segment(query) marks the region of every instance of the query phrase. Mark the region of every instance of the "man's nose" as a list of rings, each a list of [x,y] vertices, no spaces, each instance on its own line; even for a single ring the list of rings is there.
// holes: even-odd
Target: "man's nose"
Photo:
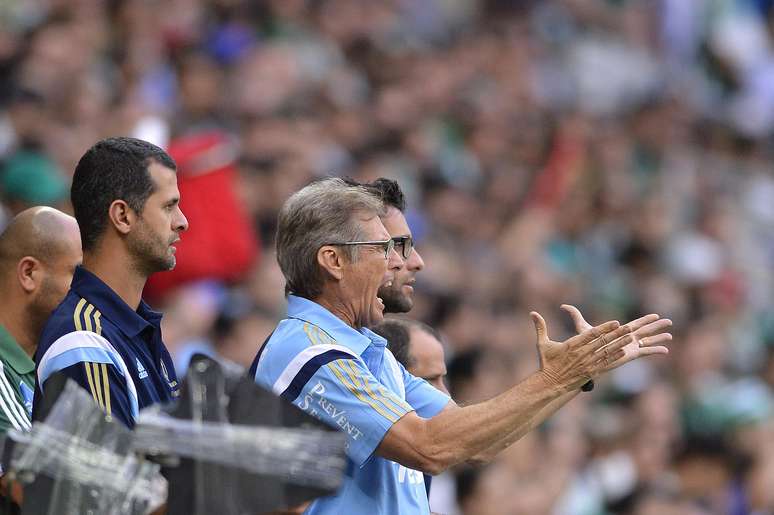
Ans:
[[[182,210],[178,210],[179,214],[175,221],[173,227],[176,232],[181,232],[186,230],[190,227],[188,221]]]
[[[406,261],[406,265],[409,270],[414,271],[420,271],[424,269],[425,264],[423,259],[415,247],[411,253],[409,257]]]

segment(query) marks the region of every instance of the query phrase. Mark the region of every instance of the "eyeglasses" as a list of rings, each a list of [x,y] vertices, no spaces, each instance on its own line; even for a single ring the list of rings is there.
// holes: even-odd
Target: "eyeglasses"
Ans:
[[[356,246],[363,245],[370,245],[383,246],[385,259],[388,259],[390,254],[395,247],[396,243],[392,238],[387,240],[363,241],[348,242],[328,243],[328,245]]]
[[[408,259],[413,249],[413,238],[410,236],[400,236],[396,237],[393,237],[392,240],[395,244],[396,249],[400,249],[399,252],[404,260]]]

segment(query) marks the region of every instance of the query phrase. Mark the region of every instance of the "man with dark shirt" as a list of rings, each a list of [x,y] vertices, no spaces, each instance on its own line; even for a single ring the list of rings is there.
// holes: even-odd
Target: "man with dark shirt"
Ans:
[[[62,303],[54,312],[44,328],[36,355],[37,384],[34,410],[38,410],[46,393],[46,382],[54,373],[63,373],[88,390],[107,416],[132,427],[140,409],[152,404],[169,401],[180,394],[172,360],[162,341],[160,328],[161,314],[152,310],[141,298],[146,279],[153,273],[173,269],[176,263],[174,244],[189,224],[180,209],[175,162],[161,149],[141,140],[120,137],[99,141],[83,155],[75,170],[71,191],[71,199],[81,234],[83,250],[83,266],[76,268],[71,289]]]

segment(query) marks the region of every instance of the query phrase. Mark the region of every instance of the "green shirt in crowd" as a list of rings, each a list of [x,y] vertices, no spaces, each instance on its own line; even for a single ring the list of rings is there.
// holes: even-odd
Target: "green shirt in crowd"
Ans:
[[[0,326],[0,434],[4,434],[11,428],[26,431],[31,428],[31,416],[35,382],[34,363],[4,327]]]

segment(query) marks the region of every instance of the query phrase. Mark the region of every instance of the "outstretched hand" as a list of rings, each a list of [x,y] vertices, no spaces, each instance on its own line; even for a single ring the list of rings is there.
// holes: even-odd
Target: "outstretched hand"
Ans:
[[[576,389],[594,377],[610,369],[612,365],[627,357],[623,348],[631,343],[631,326],[622,326],[616,321],[609,321],[595,327],[589,326],[578,334],[560,343],[549,338],[545,320],[536,312],[531,312],[531,317],[535,326],[537,338],[537,348],[540,361],[541,373],[553,384],[568,391]]]
[[[626,324],[631,329],[631,333],[627,336],[628,342],[620,349],[624,352],[619,358],[609,364],[602,372],[612,370],[641,357],[658,354],[668,354],[669,349],[661,344],[671,341],[672,335],[668,331],[672,324],[670,319],[661,318],[659,314],[648,314]],[[564,304],[560,308],[569,313],[574,323],[576,331],[580,334],[592,328],[591,324],[587,322],[579,310],[575,306]]]

